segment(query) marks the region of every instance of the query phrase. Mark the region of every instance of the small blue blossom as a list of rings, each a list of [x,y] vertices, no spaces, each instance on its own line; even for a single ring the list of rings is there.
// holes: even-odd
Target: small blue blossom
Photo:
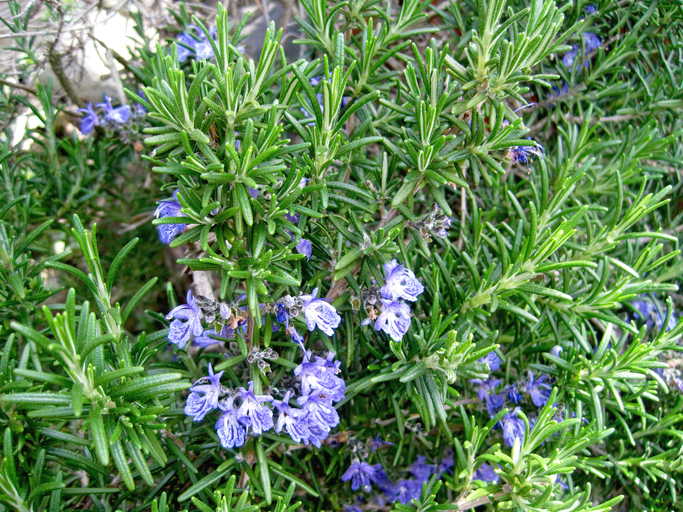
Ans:
[[[451,455],[444,457],[440,463],[437,468],[437,472],[440,478],[443,473],[448,472],[452,472],[455,464],[454,461],[454,457],[451,453]]]
[[[210,40],[206,36],[203,31],[199,31],[199,35],[200,39],[194,46],[195,54],[198,59],[209,59],[214,57],[214,53],[213,48]],[[210,35],[212,39],[215,38],[217,31],[216,27],[210,30]]]
[[[480,480],[484,482],[491,482],[497,484],[500,479],[500,475],[496,474],[492,466],[485,462],[475,471],[472,477],[473,480]]]
[[[238,448],[244,444],[246,435],[245,430],[238,420],[234,406],[234,399],[230,397],[220,402],[219,407],[224,413],[214,425],[222,446],[227,449]]]
[[[301,349],[305,351],[304,344],[304,339],[302,335],[292,326],[289,326],[286,331],[291,337],[294,342],[295,342],[299,345]]]
[[[97,104],[97,106],[103,109],[105,114],[105,119],[109,121],[113,121],[119,124],[125,123],[129,118],[131,114],[130,106],[125,105],[115,108],[112,107],[111,100],[110,96],[104,95],[105,102],[103,103]]]
[[[350,466],[340,479],[345,482],[351,480],[351,489],[355,491],[361,489],[365,492],[369,492],[371,489],[371,479],[375,476],[375,472],[383,466],[379,464],[372,466],[365,462],[361,462],[355,458]]]
[[[305,420],[302,410],[292,408],[289,403],[291,391],[287,391],[282,401],[275,400],[271,403],[279,411],[277,422],[275,428],[276,433],[280,433],[283,430],[288,433],[293,440],[298,443],[308,439],[311,435]]]
[[[386,273],[385,284],[380,291],[383,298],[392,301],[397,301],[401,299],[413,302],[416,301],[418,296],[424,292],[424,287],[412,271],[406,268],[395,259],[383,266]]]
[[[507,399],[511,402],[517,405],[523,400],[523,396],[517,391],[516,383],[514,383],[507,386]]]
[[[523,420],[518,417],[519,407],[516,407],[513,411],[505,415],[502,420],[503,426],[503,435],[506,446],[511,447],[513,446],[516,439],[518,439],[523,443],[525,432],[525,424]]]
[[[171,323],[168,339],[171,343],[178,345],[179,348],[183,348],[192,335],[199,336],[203,334],[204,330],[201,322],[203,315],[200,309],[196,304],[191,292],[192,291],[188,291],[187,296],[187,304],[178,306],[169,312],[166,318],[167,320],[174,319]]]
[[[171,201],[159,201],[155,214],[155,218],[176,217],[185,217],[181,210],[182,210],[182,205],[177,201],[178,189],[174,193],[174,199]],[[163,244],[170,244],[176,236],[185,230],[187,224],[159,224],[157,228],[159,239]]]
[[[485,380],[477,379],[470,379],[470,383],[474,384],[479,385],[477,392],[477,396],[481,401],[485,400],[486,396],[490,394],[495,391],[495,389],[502,381],[499,379],[490,378]]]
[[[220,380],[224,372],[222,371],[214,375],[212,366],[209,362],[208,371],[209,375],[198,380],[194,384],[190,389],[190,394],[187,399],[184,411],[186,415],[194,417],[193,421],[197,422],[202,420],[208,412],[218,408],[219,398],[222,392],[222,388]]]
[[[532,371],[529,369],[529,381],[526,387],[526,391],[530,396],[534,405],[537,407],[544,407],[550,396],[552,388],[549,384],[544,382],[548,379],[548,375],[543,375],[539,378],[535,379]]]
[[[560,355],[563,351],[564,350],[562,346],[558,345],[556,345],[550,350],[549,354],[556,357],[560,357]]]
[[[411,314],[410,307],[405,302],[381,299],[380,314],[377,318],[374,326],[377,331],[383,331],[389,335],[394,341],[400,341],[408,330],[411,324]],[[369,323],[369,319],[362,323],[364,324]]]
[[[396,489],[396,497],[395,499],[405,505],[410,503],[413,500],[420,500],[422,489],[424,482],[416,479],[410,479],[406,480],[402,479],[397,482]]]
[[[331,402],[337,402],[345,398],[345,384],[344,380],[336,376],[340,371],[341,362],[334,360],[335,354],[332,352],[328,352],[326,359],[315,357],[315,361],[311,363],[311,352],[309,351],[305,354],[303,362],[294,369],[294,374],[300,378],[302,391],[303,395],[309,395],[313,393],[321,393],[325,395],[327,400]]]
[[[542,156],[544,152],[544,148],[538,143],[536,141],[534,146],[518,146],[510,148],[507,155],[508,160],[513,164],[519,163],[523,165],[527,165],[533,161],[533,156]]]
[[[342,319],[334,307],[325,299],[316,298],[318,291],[316,287],[310,295],[303,295],[300,297],[303,302],[302,311],[304,314],[309,331],[313,331],[316,326],[322,331],[329,336],[334,336],[334,329],[338,327]]]
[[[426,456],[418,455],[417,459],[409,468],[409,470],[417,480],[426,481],[430,478],[435,469],[433,464],[426,464]]]
[[[370,440],[370,447],[373,453],[375,453],[377,449],[379,449],[383,446],[385,445],[390,446],[394,446],[394,444],[390,442],[385,441],[381,439],[380,434],[377,434],[375,438]]]
[[[92,103],[88,103],[87,108],[85,109],[78,109],[78,112],[82,112],[86,114],[81,121],[80,130],[83,135],[88,135],[93,131],[95,126],[99,125],[99,119],[97,115],[94,110]]]
[[[496,371],[501,367],[502,360],[494,350],[484,357],[479,359],[479,362],[488,364],[490,371]]]
[[[331,405],[331,401],[318,392],[310,395],[306,395],[297,398],[297,403],[302,406],[308,422],[309,430],[314,433],[316,427],[325,432],[325,438],[330,430],[338,425],[340,421],[339,416],[335,408]]]
[[[312,242],[309,240],[301,238],[296,247],[296,251],[300,254],[302,254],[306,256],[307,261],[310,260],[312,253]]]
[[[224,338],[235,338],[235,330],[225,324],[217,334],[214,328],[205,330],[200,336],[194,338],[193,344],[201,348],[206,348],[212,345],[218,344],[223,342],[212,338],[216,336]],[[244,333],[246,330],[246,320],[244,320],[239,323]]]
[[[484,400],[490,417],[494,417],[505,405],[505,399],[503,395],[490,394],[486,395]]]
[[[585,51],[588,53],[600,47],[602,42],[598,36],[589,32],[582,33]],[[562,62],[566,69],[571,69],[577,56],[579,56],[581,49],[579,45],[573,45],[571,50],[566,53],[562,59]],[[579,67],[588,67],[588,60],[586,59]]]
[[[281,302],[277,302],[275,306],[276,312],[276,322],[283,324],[288,327],[289,321],[290,316],[285,306]]]
[[[269,395],[255,395],[253,391],[253,380],[248,383],[248,390],[240,388],[240,393],[242,402],[236,412],[237,420],[249,429],[250,426],[254,435],[259,435],[265,431],[269,430],[274,427],[273,418],[273,411],[268,407],[261,404],[272,401],[273,397]]]
[[[631,303],[631,304],[637,311],[636,316],[645,322],[648,330],[652,329],[654,327],[661,329],[665,319],[661,315],[658,306],[644,296],[644,300],[638,300]],[[676,327],[677,323],[677,320],[674,314],[672,313],[666,330],[668,331]]]
[[[592,5],[587,5],[584,10],[585,10],[585,13],[589,15],[595,13],[597,10],[596,6]]]

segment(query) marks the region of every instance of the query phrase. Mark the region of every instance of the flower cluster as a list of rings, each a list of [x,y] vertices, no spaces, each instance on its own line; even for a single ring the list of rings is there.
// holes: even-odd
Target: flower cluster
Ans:
[[[91,133],[96,126],[104,127],[111,131],[125,127],[131,129],[127,131],[139,132],[139,128],[132,123],[139,122],[147,115],[147,109],[137,102],[135,106],[123,105],[113,108],[110,96],[104,95],[104,102],[95,105],[102,111],[98,114],[95,110],[92,103],[88,103],[87,108],[77,110],[84,114],[81,124],[79,129],[83,135],[87,135]]]
[[[545,406],[551,394],[552,387],[548,381],[548,376],[544,375],[536,378],[531,370],[528,370],[528,378],[519,379],[497,392],[502,381],[491,377],[485,380],[479,379],[470,379],[471,383],[478,385],[477,396],[485,405],[491,418],[507,405],[515,406],[512,411],[506,414],[501,421],[505,443],[508,447],[512,447],[516,439],[523,441],[525,429],[524,421],[519,415],[520,407],[517,406],[523,403],[526,396],[536,408],[541,408]],[[492,370],[499,369],[499,362],[492,364],[488,355],[489,360],[481,360],[488,363]],[[530,428],[535,424],[535,420],[530,418]]]
[[[300,408],[290,406],[295,389],[287,389],[282,400],[275,400],[271,394],[255,394],[253,381],[248,382],[248,389],[241,387],[236,390],[230,389],[220,383],[223,372],[215,374],[210,363],[208,369],[208,375],[195,382],[186,401],[184,412],[196,422],[203,420],[208,413],[220,408],[222,414],[214,426],[223,448],[240,448],[249,434],[257,436],[273,428],[278,433],[285,431],[296,442],[320,446],[332,429],[339,424],[339,417],[333,405],[345,397],[345,381],[339,376],[341,363],[336,360],[334,352],[329,352],[326,358],[312,356],[310,351],[305,353],[303,361],[293,372],[297,378],[302,395],[295,399]],[[278,411],[277,423],[273,419],[273,411],[268,404]]]
[[[413,477],[400,479],[395,482],[391,479],[381,464],[370,465],[366,462],[361,462],[358,458],[354,458],[351,464],[342,477],[342,481],[351,481],[351,489],[355,491],[360,490],[364,492],[370,492],[374,484],[382,493],[375,496],[378,506],[384,506],[384,501],[408,504],[414,499],[420,499],[423,484],[427,483],[432,475],[436,474],[440,478],[443,473],[452,471],[454,466],[454,459],[452,454],[444,457],[440,464],[428,464],[425,456],[419,455],[417,459],[408,469]]]
[[[368,318],[363,321],[361,325],[367,325],[374,321],[374,326],[377,331],[384,331],[395,341],[401,341],[411,325],[411,309],[404,301],[416,302],[418,296],[424,292],[424,287],[412,271],[406,268],[395,259],[383,266],[386,274],[385,285],[378,290],[374,290],[365,296],[365,308]],[[379,315],[374,307],[379,303]]]
[[[448,230],[452,223],[452,219],[442,213],[442,211],[438,204],[435,203],[432,207],[431,211],[422,219],[416,222],[407,221],[406,225],[417,230],[424,241],[431,241],[431,234],[439,238],[446,238],[448,235]]]

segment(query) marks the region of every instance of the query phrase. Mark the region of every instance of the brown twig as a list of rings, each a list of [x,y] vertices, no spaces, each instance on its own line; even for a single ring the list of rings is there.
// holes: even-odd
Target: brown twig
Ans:
[[[19,89],[27,92],[34,95],[35,96],[37,96],[37,91],[34,89],[30,87],[8,81],[1,78],[0,79],[0,84],[6,85],[10,87]]]

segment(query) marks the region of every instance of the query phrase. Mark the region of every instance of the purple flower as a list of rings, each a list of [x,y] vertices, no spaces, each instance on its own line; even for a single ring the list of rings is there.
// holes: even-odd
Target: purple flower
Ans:
[[[517,405],[522,401],[523,397],[517,390],[516,385],[514,383],[507,386],[507,396],[508,400]]]
[[[525,424],[523,420],[518,417],[519,407],[516,407],[513,411],[505,415],[502,420],[503,426],[503,435],[506,446],[511,447],[513,446],[516,439],[518,439],[523,443],[525,432]]]
[[[294,374],[300,378],[302,391],[303,395],[309,395],[313,393],[323,394],[328,402],[337,402],[345,398],[345,381],[337,376],[341,362],[334,360],[335,354],[329,351],[326,359],[315,357],[315,362],[310,362],[311,354],[309,350],[305,355],[302,363],[295,368]]]
[[[197,41],[187,32],[183,32],[176,38],[177,44],[177,50],[179,62],[183,62],[194,53],[194,48]]]
[[[505,398],[501,395],[491,394],[487,394],[484,399],[490,417],[494,417],[498,412],[498,411],[504,407],[505,403]]]
[[[312,242],[309,240],[301,238],[299,242],[296,247],[296,251],[300,254],[306,255],[307,262],[309,260],[312,254]]]
[[[409,470],[417,480],[426,481],[430,478],[431,475],[434,471],[434,465],[425,463],[426,457],[418,454],[417,460],[410,466]]]
[[[477,397],[481,400],[485,400],[486,396],[490,394],[495,391],[495,389],[502,381],[499,379],[490,378],[485,380],[477,379],[470,379],[470,383],[479,385],[477,392]]]
[[[355,459],[341,478],[344,482],[351,480],[351,489],[355,491],[361,489],[365,492],[369,492],[371,489],[371,480],[374,476],[376,471],[383,466],[379,464],[372,466],[365,462],[361,462],[357,459]]]
[[[168,338],[171,343],[178,345],[179,348],[183,348],[192,335],[196,336],[200,336],[204,330],[201,322],[203,315],[200,309],[196,304],[191,291],[187,291],[187,304],[178,306],[169,312],[166,318],[167,320],[174,319],[171,323]]]
[[[377,449],[379,449],[384,445],[390,446],[394,446],[394,444],[390,442],[385,441],[381,439],[380,434],[377,434],[375,439],[370,440],[370,447],[373,453],[375,453]]]
[[[438,465],[437,470],[439,477],[445,472],[451,472],[454,467],[454,458],[453,454],[443,458],[440,464]]]
[[[385,299],[380,299],[382,303],[380,307],[381,312],[376,321],[374,326],[377,331],[383,331],[389,335],[394,341],[400,341],[409,329],[411,322],[411,313],[410,308],[406,303],[399,301],[393,301]]]
[[[585,51],[588,53],[600,47],[602,42],[598,36],[590,32],[586,32],[581,35],[584,42]],[[581,51],[580,45],[573,45],[572,49],[566,53],[562,59],[562,62],[566,69],[571,69],[577,56],[578,56]],[[588,67],[588,59],[578,66]]]
[[[228,398],[219,404],[220,409],[224,412],[215,425],[216,431],[222,446],[226,448],[241,447],[245,441],[245,430],[238,420],[235,411],[233,398]]]
[[[187,416],[194,416],[193,421],[197,422],[202,420],[208,412],[218,408],[219,397],[222,391],[221,387],[220,380],[224,372],[222,371],[215,375],[211,363],[209,363],[208,368],[209,375],[198,380],[194,384],[190,389],[191,392],[187,399],[184,411]]]
[[[302,350],[305,350],[304,345],[304,339],[302,335],[292,326],[287,328],[287,333],[291,336],[292,340],[298,344]]]
[[[544,407],[550,396],[552,388],[549,384],[545,383],[548,377],[547,375],[542,375],[539,379],[534,379],[533,371],[529,370],[529,381],[526,387],[526,391],[530,396],[534,405],[538,407]]]
[[[651,300],[638,300],[631,303],[631,305],[637,310],[636,317],[644,321],[647,328],[649,330],[656,326],[659,330],[662,327],[664,320],[661,315],[657,306]],[[672,329],[677,325],[677,320],[672,312],[667,328],[667,332]]]
[[[598,36],[590,32],[586,32],[581,35],[584,41],[586,52],[590,52],[597,49],[601,46],[602,42]]]
[[[595,13],[597,10],[596,6],[592,5],[587,5],[585,8],[585,13],[590,15],[591,14]]]
[[[104,94],[105,103],[96,104],[105,111],[105,116],[106,120],[115,122],[119,124],[125,123],[129,119],[131,112],[129,106],[125,105],[115,108],[112,107],[111,102],[111,98]]]
[[[484,462],[473,474],[473,480],[480,480],[484,482],[492,482],[495,484],[499,483],[500,477],[488,463]]]
[[[215,328],[205,330],[201,335],[194,338],[193,344],[201,348],[205,348],[212,345],[217,344],[222,342],[213,338],[212,336],[217,336],[225,338],[235,338],[235,331],[227,325],[224,325],[220,331],[216,334]],[[246,321],[241,323],[244,324],[243,330],[246,328]]]
[[[174,193],[174,199],[171,201],[159,201],[155,214],[155,218],[176,217],[185,217],[181,210],[182,210],[182,205],[177,201],[178,189]],[[161,224],[157,226],[158,235],[161,242],[165,244],[170,244],[177,235],[185,230],[187,224]]]
[[[322,431],[326,431],[325,437],[330,430],[339,424],[339,416],[336,410],[331,404],[329,400],[320,396],[319,391],[310,395],[305,395],[301,397],[297,398],[297,403],[302,406],[304,412],[311,432],[317,427]]]
[[[93,108],[92,102],[88,104],[86,109],[79,109],[76,111],[86,113],[81,122],[80,130],[83,135],[88,135],[93,131],[95,126],[99,125],[99,121],[98,117]]]
[[[291,391],[287,391],[282,401],[274,400],[272,403],[279,413],[275,429],[276,433],[280,433],[284,429],[295,442],[299,443],[303,440],[307,440],[310,436],[310,432],[306,423],[302,410],[290,407],[289,402]]]
[[[316,298],[319,288],[315,288],[311,295],[303,295],[300,297],[303,302],[302,311],[305,316],[309,331],[313,331],[316,326],[322,331],[329,336],[334,336],[334,329],[338,327],[341,321],[341,318],[334,307],[325,299]]]
[[[196,57],[200,59],[209,59],[214,57],[214,53],[213,48],[210,41],[206,36],[203,31],[199,30],[199,34],[200,40],[194,46]],[[214,38],[217,31],[214,27],[210,32],[211,37]]]
[[[399,480],[396,487],[396,500],[400,501],[403,504],[409,504],[413,499],[420,500],[423,482],[415,479],[410,479],[408,480]]]
[[[532,156],[541,156],[544,152],[543,146],[536,142],[534,146],[518,146],[510,148],[507,155],[508,160],[513,164],[519,163],[525,165],[527,165],[533,161]]]
[[[683,378],[674,377],[673,380],[676,385],[681,393],[683,393]]]
[[[403,299],[411,302],[416,301],[418,296],[424,292],[424,287],[421,282],[417,279],[412,271],[399,264],[395,259],[383,266],[386,273],[385,285],[381,288],[380,292],[383,298],[392,301],[396,301]]]
[[[502,360],[494,350],[484,357],[479,359],[479,362],[488,364],[490,371],[497,371],[500,367]]]
[[[248,428],[251,427],[253,434],[259,435],[263,432],[273,428],[273,411],[268,407],[261,404],[272,401],[273,397],[269,395],[255,395],[253,391],[253,381],[250,381],[248,390],[240,388],[242,402],[236,413],[238,421]]]
[[[555,345],[550,351],[550,355],[557,357],[560,357],[560,355],[563,351],[563,347],[559,345]]]
[[[292,214],[286,213],[285,216],[285,218],[294,224],[297,224],[299,220],[299,214],[297,213]]]

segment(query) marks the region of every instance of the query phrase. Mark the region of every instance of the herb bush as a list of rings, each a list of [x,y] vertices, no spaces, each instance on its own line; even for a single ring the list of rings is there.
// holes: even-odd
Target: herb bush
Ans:
[[[2,449],[0,499],[2,510],[191,511],[396,510],[681,510],[683,383],[677,317],[681,227],[682,7],[676,2],[512,0],[423,2],[301,0],[295,58],[281,46],[282,32],[272,22],[253,61],[241,45],[250,16],[237,20],[219,4],[215,16],[174,6],[176,21],[154,46],[136,16],[140,38],[120,75],[127,95],[88,105],[55,63],[55,42],[39,42],[26,31],[32,14],[12,3],[12,18],[2,19],[13,40],[21,81],[36,75],[44,52],[68,97],[60,99],[50,82],[29,87],[11,77],[3,78],[0,209],[0,362]],[[16,115],[28,111],[40,125],[13,143]],[[47,15],[62,20],[71,11],[54,2]]]

